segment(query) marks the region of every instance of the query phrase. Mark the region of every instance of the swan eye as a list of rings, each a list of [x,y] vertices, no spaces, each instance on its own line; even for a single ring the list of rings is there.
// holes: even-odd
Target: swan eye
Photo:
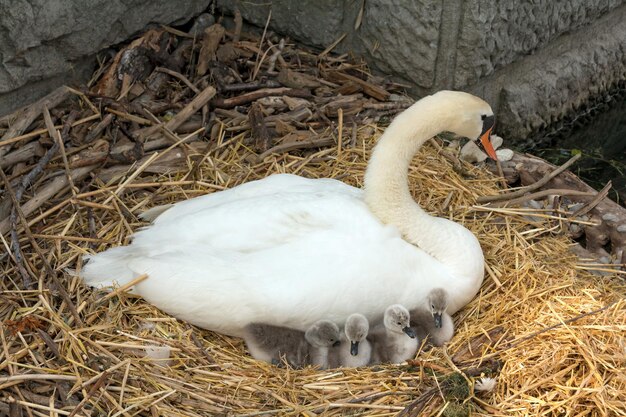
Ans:
[[[435,310],[435,306],[433,305],[431,305],[431,307],[434,311]]]
[[[481,116],[481,120],[485,120],[487,116],[484,114],[482,115]]]
[[[401,322],[397,322],[397,325],[401,326],[403,324]]]

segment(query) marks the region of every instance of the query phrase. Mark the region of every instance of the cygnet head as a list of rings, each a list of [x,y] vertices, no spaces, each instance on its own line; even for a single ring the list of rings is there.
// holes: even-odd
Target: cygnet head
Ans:
[[[475,96],[464,92],[443,90],[423,99],[430,101],[433,107],[437,105],[442,116],[449,115],[453,115],[452,119],[446,120],[446,129],[461,136],[474,140],[480,139],[480,141],[488,155],[493,159],[497,159],[495,152],[489,139],[495,123],[495,117],[493,111],[488,103],[481,99]]]
[[[435,288],[429,293],[428,298],[429,307],[434,320],[435,328],[442,328],[442,316],[446,311],[448,303],[448,297],[447,293],[444,289],[440,288]]]
[[[346,321],[344,330],[347,340],[350,341],[351,347],[350,353],[354,356],[358,355],[358,351],[359,343],[366,339],[369,331],[369,322],[365,316],[361,314],[356,313],[349,316]]]
[[[410,326],[410,313],[404,306],[397,304],[388,307],[385,312],[384,317],[384,326],[389,330],[396,333],[404,333],[412,338],[416,337],[414,330]]]
[[[319,320],[309,327],[305,333],[305,338],[307,342],[316,347],[325,347],[338,346],[340,342],[340,330],[336,324],[327,320]]]

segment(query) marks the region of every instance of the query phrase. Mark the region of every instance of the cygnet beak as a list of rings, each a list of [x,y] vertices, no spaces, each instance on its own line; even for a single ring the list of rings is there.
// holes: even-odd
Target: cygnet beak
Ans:
[[[433,315],[435,327],[437,328],[441,328],[442,326],[442,317],[441,313],[434,313]]]
[[[415,333],[414,329],[408,326],[402,329],[402,331],[406,334],[411,338],[415,338],[416,337],[416,333]]]
[[[357,341],[352,341],[351,343],[351,347],[350,352],[352,356],[354,356],[358,355],[358,348],[359,342]]]

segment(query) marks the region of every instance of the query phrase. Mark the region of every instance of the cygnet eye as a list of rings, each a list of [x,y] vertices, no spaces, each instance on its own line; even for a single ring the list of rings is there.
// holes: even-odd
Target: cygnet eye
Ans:
[[[433,306],[432,304],[431,307],[434,311],[435,307],[434,304]]]
[[[481,120],[485,120],[487,116],[484,114],[482,115],[481,116]]]
[[[403,324],[401,322],[397,322],[397,325],[401,326]]]

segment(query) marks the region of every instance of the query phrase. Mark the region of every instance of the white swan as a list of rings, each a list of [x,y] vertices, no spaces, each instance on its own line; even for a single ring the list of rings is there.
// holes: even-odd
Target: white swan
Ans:
[[[416,308],[433,288],[446,287],[449,297],[448,313],[452,314],[474,298],[483,280],[483,253],[475,236],[460,224],[429,215],[416,204],[409,191],[407,173],[413,156],[426,140],[443,131],[449,131],[473,139],[480,137],[489,152],[495,156],[488,139],[494,123],[493,111],[485,101],[466,93],[442,91],[420,100],[395,118],[383,134],[373,152],[365,177],[365,189],[361,190],[332,179],[309,179],[287,174],[275,175],[230,189],[180,202],[160,211],[153,224],[135,234],[132,244],[89,256],[82,273],[85,283],[94,286],[122,285],[144,272],[150,277],[135,286],[135,292],[167,313],[201,327],[233,335],[241,335],[246,324],[258,322],[304,330],[323,317],[341,325],[356,310],[373,322],[379,321],[388,305],[399,303],[410,309]]]

